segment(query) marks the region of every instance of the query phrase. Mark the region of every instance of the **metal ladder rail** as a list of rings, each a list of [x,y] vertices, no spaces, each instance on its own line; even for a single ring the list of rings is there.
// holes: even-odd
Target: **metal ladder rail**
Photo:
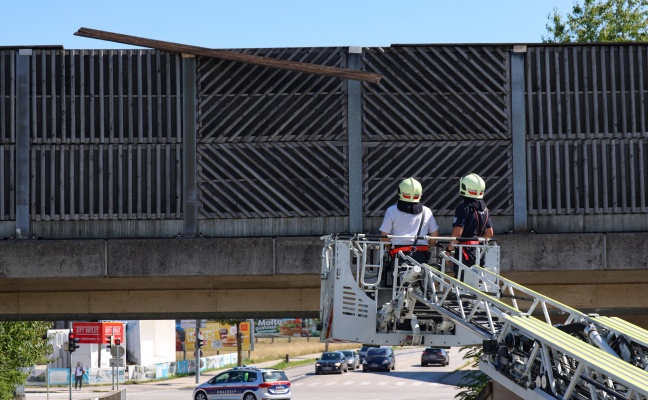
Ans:
[[[625,398],[640,399],[648,399],[648,372],[639,369],[546,323],[536,318],[527,316],[504,316],[506,327],[501,331],[504,337],[508,332],[524,336],[534,343],[534,350],[529,352],[529,356],[525,361],[524,368],[517,369],[517,373],[523,373],[525,379],[517,379],[517,386],[523,385],[532,390],[541,379],[543,373],[549,382],[545,389],[556,398],[570,398],[577,389],[581,395],[585,392],[590,392],[590,398],[597,399],[617,393]],[[499,355],[486,355],[481,362],[488,364],[490,368],[484,368],[489,375],[500,382],[504,380],[511,381],[510,369],[501,367]],[[564,359],[572,362],[563,363]],[[499,373],[494,375],[493,370]],[[541,368],[536,367],[540,364]]]
[[[564,390],[589,389],[593,399],[602,389],[603,393],[614,392],[614,390],[622,390],[627,398],[646,399],[644,391],[646,386],[643,380],[627,382],[623,380],[630,376],[635,377],[638,371],[645,374],[645,371],[641,371],[617,358],[611,356],[606,353],[555,328],[548,323],[526,316],[520,310],[505,303],[500,303],[511,312],[512,316],[509,316],[504,313],[497,315],[497,318],[501,318],[506,321],[498,336],[500,341],[503,337],[502,332],[517,330],[521,330],[521,323],[514,324],[510,323],[514,318],[522,318],[535,321],[540,324],[537,328],[548,330],[546,341],[558,337],[563,337],[556,343],[552,343],[553,347],[546,345],[547,350],[535,350],[530,354],[535,358],[538,354],[541,362],[543,360],[556,360],[560,358],[569,358],[575,356],[569,352],[574,350],[562,348],[568,340],[574,341],[574,346],[581,346],[582,351],[593,351],[598,353],[593,356],[592,360],[596,361],[606,357],[613,359],[612,363],[618,363],[610,368],[614,371],[618,371],[624,368],[633,368],[627,375],[617,376],[609,376],[605,375],[608,371],[600,366],[585,366],[583,362],[579,362],[578,368],[572,368],[568,365],[561,367],[576,378],[580,379],[575,383],[573,378],[567,387],[565,386]],[[472,314],[474,317],[474,310],[481,306],[487,310],[493,300],[499,301],[499,299],[489,299],[485,297],[479,297],[478,293],[484,295],[481,292],[475,293],[475,289],[455,280],[457,283],[452,282],[450,277],[444,278],[445,274],[431,272],[432,279],[428,278],[431,282],[435,280],[434,275],[446,284],[452,284],[454,291],[460,300],[462,297],[472,295],[472,302],[466,304],[472,304],[472,309],[468,308],[458,313],[468,319]],[[433,298],[439,301],[439,296],[444,297],[449,301],[447,294],[451,292],[451,288],[440,292],[435,297],[434,284],[429,294],[426,295],[425,299]],[[612,382],[617,386],[613,389],[609,389],[604,386],[609,382]],[[527,333],[526,335],[530,337],[535,337],[534,341],[539,342],[537,335],[531,335]],[[606,379],[601,383],[596,380],[603,375]],[[503,311],[494,306],[493,310]],[[460,301],[461,307],[464,307],[464,303]],[[429,267],[429,271],[433,271],[433,267]],[[632,388],[633,383],[638,387]],[[549,362],[544,362],[549,367]],[[562,372],[558,368],[557,373]],[[493,330],[487,332],[490,334]],[[575,375],[573,371],[578,372]],[[553,358],[550,357],[555,354]],[[617,385],[624,385],[620,387]]]
[[[480,336],[487,339],[497,336],[499,330],[501,315],[506,313],[521,314],[519,311],[495,297],[485,293],[446,274],[427,264],[419,263],[407,255],[401,256],[412,264],[420,266],[424,272],[422,290],[414,289],[411,293],[417,300],[466,327],[472,330]],[[482,323],[477,319],[487,319]]]
[[[648,331],[617,317],[609,317],[588,315],[586,319],[597,327],[601,334],[610,345],[614,348],[618,348],[619,355],[625,360],[632,363],[638,367],[648,371]],[[630,349],[626,349],[626,343],[631,347],[631,354],[626,354]]]
[[[576,321],[594,325],[609,346],[614,347],[612,342],[620,337],[632,346],[635,356],[630,360],[625,360],[645,370],[648,366],[648,331],[618,318],[603,317],[596,315],[588,315],[550,298],[525,287],[481,267],[473,267],[471,271],[491,280],[498,280],[502,284],[500,293],[505,293],[512,297],[512,303],[515,308],[521,309],[517,299],[526,297],[533,300],[531,306],[521,312],[531,315],[540,304],[546,323],[551,324],[551,319],[549,315],[547,305],[551,306],[568,315],[565,325]],[[520,297],[519,292],[523,293]]]
[[[499,292],[495,295],[501,298],[510,298],[513,307],[526,314],[531,315],[540,307],[546,323],[553,325],[549,313],[548,305],[560,310],[561,313],[567,315],[566,323],[577,322],[587,315],[581,312],[555,300],[525,287],[484,268],[477,266],[473,266],[465,273],[473,273],[478,274],[481,278],[499,282],[501,286]],[[525,301],[533,303],[528,308],[524,309],[520,306],[519,301]]]
[[[524,312],[449,276],[425,264],[418,264],[425,268],[429,275],[431,289],[429,295],[414,292],[418,300],[436,308],[440,312],[485,338],[492,335],[502,342],[505,331],[516,330],[523,331],[535,341],[543,344],[530,362],[543,362],[550,380],[554,381],[551,365],[546,364],[562,357],[568,357],[579,362],[579,366],[573,370],[569,385],[563,385],[562,389],[554,387],[555,394],[562,398],[569,398],[574,391],[589,391],[593,399],[601,390],[613,393],[622,390],[624,396],[629,398],[646,399],[648,394],[648,372],[643,371],[639,372],[635,367],[612,355],[566,333],[548,323],[529,316]],[[480,329],[475,329],[471,319],[475,310],[480,308],[496,310],[498,318],[502,318],[505,326],[499,331],[484,329],[483,325],[479,325]],[[462,296],[472,296],[471,300],[465,304],[461,301],[459,307],[468,307],[460,313],[448,311],[446,304],[450,292],[456,293],[459,300]],[[435,286],[443,286],[446,290],[436,291]],[[610,382],[614,383],[612,388],[604,388]],[[558,368],[557,372],[564,374],[566,372]],[[526,367],[527,373],[531,369],[530,365]],[[429,301],[429,297],[437,301]]]

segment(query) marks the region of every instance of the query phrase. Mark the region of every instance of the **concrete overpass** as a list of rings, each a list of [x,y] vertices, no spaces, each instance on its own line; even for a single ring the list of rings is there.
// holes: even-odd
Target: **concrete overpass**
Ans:
[[[0,319],[219,318],[231,317],[317,316],[319,301],[320,234],[340,232],[377,232],[386,208],[393,203],[397,182],[411,175],[423,183],[425,204],[433,209],[440,227],[449,229],[456,204],[458,178],[476,171],[487,181],[487,201],[502,250],[502,269],[506,276],[576,308],[642,320],[648,306],[641,296],[646,290],[648,185],[648,140],[646,108],[640,106],[648,85],[635,64],[648,50],[646,43],[585,45],[507,44],[477,45],[399,45],[375,48],[242,49],[241,53],[382,74],[378,84],[321,76],[159,50],[67,50],[59,48],[0,48],[0,69],[7,77],[0,82],[0,234]],[[468,166],[461,162],[467,154],[475,154]]]
[[[59,320],[208,318],[317,317],[319,310],[319,273],[322,242],[317,237],[283,238],[235,238],[72,240],[5,240],[0,243],[0,317],[6,320]],[[506,277],[582,311],[619,316],[646,327],[648,311],[643,295],[648,289],[648,233],[612,233],[607,234],[508,234],[497,238],[502,250],[502,271]]]

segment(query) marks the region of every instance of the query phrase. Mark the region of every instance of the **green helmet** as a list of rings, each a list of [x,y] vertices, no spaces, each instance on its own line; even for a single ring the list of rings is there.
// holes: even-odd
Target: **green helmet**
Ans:
[[[478,174],[472,173],[461,178],[459,184],[459,191],[461,196],[478,199],[482,199],[484,194],[485,188],[485,182]]]
[[[399,186],[399,199],[406,202],[419,203],[422,193],[422,187],[420,183],[415,179],[410,177],[402,181]]]

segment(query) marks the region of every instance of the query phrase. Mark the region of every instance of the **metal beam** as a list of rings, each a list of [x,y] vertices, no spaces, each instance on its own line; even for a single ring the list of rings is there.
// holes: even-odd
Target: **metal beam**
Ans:
[[[190,54],[252,64],[313,74],[377,83],[383,78],[380,74],[312,64],[251,55],[224,50],[216,50],[207,48],[145,38],[109,32],[82,27],[73,35],[143,47],[148,47],[170,52]]]
[[[30,107],[30,64],[32,53],[32,49],[20,49],[17,54],[16,59],[16,157],[16,218],[15,233],[17,238],[27,238],[31,236],[30,227],[30,155],[29,157],[30,123],[31,110]]]
[[[361,82],[353,81],[347,81],[347,113],[348,147],[349,201],[349,232],[355,233],[359,233],[363,232],[363,201],[362,196],[363,190],[362,171],[362,131],[361,127],[362,117],[362,86]],[[347,64],[349,68],[360,70],[361,66],[362,47],[350,47],[347,56]]]
[[[528,226],[527,190],[526,169],[526,113],[525,90],[525,66],[526,46],[515,46],[511,55],[511,117],[513,184],[513,194],[514,216],[513,227],[515,232],[522,233],[527,232]]]
[[[183,159],[183,236],[196,236],[198,233],[197,210],[197,189],[196,138],[197,134],[196,127],[196,64],[195,57],[190,55],[183,55],[183,66],[182,71],[183,79],[182,100],[183,130],[182,135],[183,151],[182,149]]]

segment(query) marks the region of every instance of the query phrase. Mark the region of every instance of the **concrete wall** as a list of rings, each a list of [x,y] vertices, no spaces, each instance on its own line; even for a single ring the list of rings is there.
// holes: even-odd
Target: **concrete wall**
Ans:
[[[129,277],[292,275],[319,274],[322,242],[319,237],[302,237],[298,238],[230,238],[98,240],[20,240],[0,241],[0,276],[5,278]],[[644,270],[648,268],[648,233],[601,233],[597,234],[503,234],[496,238],[501,247],[501,272],[529,272],[577,270]]]
[[[154,319],[236,317],[254,318],[275,317],[317,317],[319,310],[319,278],[322,242],[319,237],[279,238],[231,238],[92,240],[0,240],[0,319],[50,319],[83,318]],[[605,234],[517,234],[499,235],[497,239],[501,247],[501,268],[504,276],[573,307],[594,312],[639,315],[648,314],[648,301],[638,294],[648,291],[648,233],[609,233]]]

